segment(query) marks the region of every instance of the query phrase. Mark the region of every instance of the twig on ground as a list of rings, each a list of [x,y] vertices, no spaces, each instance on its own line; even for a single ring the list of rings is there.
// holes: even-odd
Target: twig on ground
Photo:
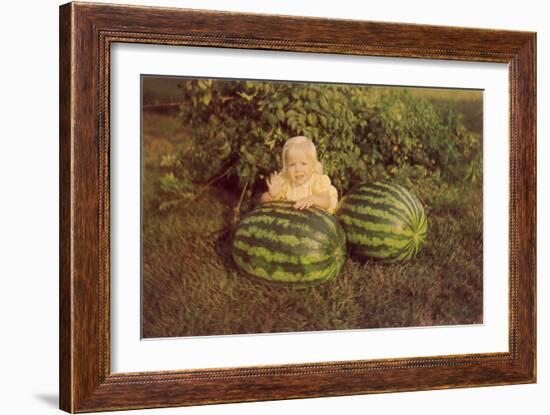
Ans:
[[[241,193],[239,201],[237,205],[233,210],[233,225],[237,223],[240,219],[240,207],[243,201],[244,197],[245,194],[249,184],[250,180],[248,180],[245,184],[245,185]]]

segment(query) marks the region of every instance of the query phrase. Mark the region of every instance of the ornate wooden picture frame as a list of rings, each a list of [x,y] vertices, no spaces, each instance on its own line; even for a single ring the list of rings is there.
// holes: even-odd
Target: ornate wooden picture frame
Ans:
[[[81,3],[70,3],[60,7],[60,408],[70,413],[282,399],[527,383],[536,381],[536,96],[536,33],[279,16]],[[299,52],[505,63],[509,68],[509,166],[509,352],[501,352],[428,357],[271,365],[256,367],[232,367],[229,361],[224,369],[201,369],[130,373],[112,373],[110,361],[110,108],[110,50],[114,43],[133,43]]]

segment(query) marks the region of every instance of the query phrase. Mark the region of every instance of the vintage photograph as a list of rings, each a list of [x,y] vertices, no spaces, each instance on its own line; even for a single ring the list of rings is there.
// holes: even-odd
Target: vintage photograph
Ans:
[[[218,79],[141,75],[141,338],[153,338],[479,324],[483,323],[483,90],[478,90],[239,79]]]

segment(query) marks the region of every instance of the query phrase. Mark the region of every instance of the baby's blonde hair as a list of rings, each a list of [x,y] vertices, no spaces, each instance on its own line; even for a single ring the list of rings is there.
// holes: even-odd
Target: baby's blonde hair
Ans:
[[[288,139],[285,143],[283,147],[282,154],[282,169],[281,173],[286,175],[286,157],[288,152],[292,149],[298,147],[304,147],[312,159],[314,167],[314,171],[319,174],[323,174],[323,169],[322,164],[318,161],[317,156],[316,148],[312,140],[307,137],[303,136],[296,136]]]

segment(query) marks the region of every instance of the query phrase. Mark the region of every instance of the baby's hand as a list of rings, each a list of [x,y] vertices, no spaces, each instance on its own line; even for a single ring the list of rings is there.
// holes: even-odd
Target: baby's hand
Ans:
[[[296,202],[293,206],[296,209],[301,210],[306,209],[314,205],[314,200],[313,196],[309,196],[301,199],[297,201]]]
[[[268,187],[268,189],[270,196],[274,199],[278,197],[282,191],[283,189],[283,183],[284,185],[283,179],[276,173],[278,172],[273,172],[267,180],[266,182]]]

